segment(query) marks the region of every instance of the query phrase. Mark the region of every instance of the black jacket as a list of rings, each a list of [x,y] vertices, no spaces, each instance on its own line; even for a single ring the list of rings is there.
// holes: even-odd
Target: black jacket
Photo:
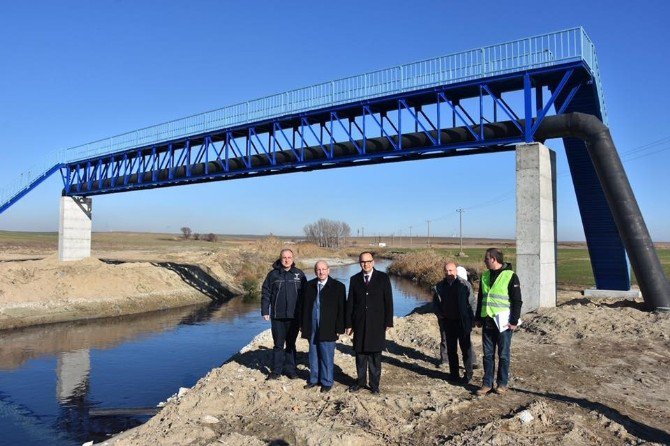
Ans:
[[[522,304],[522,300],[519,280],[517,275],[514,273],[508,287],[508,291],[510,302],[510,311],[509,324],[517,325],[521,310]],[[483,288],[480,283],[477,302],[477,309],[475,315],[475,321],[482,321],[487,324],[486,318],[482,318],[481,314],[483,299]],[[498,270],[491,270],[490,279],[491,283],[488,285],[492,285],[503,270],[512,270],[512,267],[510,263],[506,263]],[[495,323],[489,318],[488,326],[495,327]],[[483,280],[483,274],[481,280]]]
[[[434,312],[439,316],[451,319],[460,319],[464,331],[471,331],[473,322],[473,310],[469,300],[471,288],[461,278],[456,277],[450,287],[446,277],[433,288],[433,300]],[[450,290],[452,296],[456,296],[457,300],[456,305],[458,314],[451,318],[446,312],[447,305],[446,300],[449,296]]]
[[[385,339],[386,327],[393,327],[393,301],[391,284],[388,275],[375,269],[367,286],[364,282],[364,274],[360,272],[350,278],[349,291],[346,308],[346,328],[353,328],[353,348],[356,353],[371,352],[381,352],[385,347]]]
[[[297,317],[298,305],[301,290],[307,280],[304,273],[293,264],[289,271],[284,271],[280,258],[273,264],[273,268],[267,275],[262,285],[261,308],[262,316],[269,315],[274,319],[293,319]]]
[[[317,341],[336,341],[338,338],[338,334],[344,333],[345,319],[346,290],[344,284],[336,280],[329,276],[325,285],[322,289],[319,295],[320,311],[320,315],[318,331],[316,338]],[[312,331],[312,314],[317,295],[317,287],[318,279],[315,278],[307,282],[302,291],[300,325],[303,338],[310,339]]]

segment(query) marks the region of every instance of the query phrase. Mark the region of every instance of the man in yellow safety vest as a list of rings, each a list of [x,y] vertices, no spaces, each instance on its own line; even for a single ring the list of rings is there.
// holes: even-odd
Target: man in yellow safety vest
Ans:
[[[496,348],[498,353],[498,366],[495,393],[504,394],[508,389],[511,341],[513,332],[517,327],[522,304],[519,277],[512,271],[511,264],[504,262],[502,252],[496,248],[490,248],[485,252],[484,262],[487,268],[481,278],[475,320],[476,326],[483,327],[482,335],[484,375],[482,387],[477,390],[477,395],[484,395],[493,390],[493,382],[495,367],[495,354]]]

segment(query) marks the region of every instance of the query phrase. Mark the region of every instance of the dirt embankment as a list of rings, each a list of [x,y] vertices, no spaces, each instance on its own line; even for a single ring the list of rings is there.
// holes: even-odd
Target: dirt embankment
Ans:
[[[54,254],[40,260],[8,261],[0,262],[0,330],[39,324],[137,313],[210,301],[214,299],[225,299],[244,292],[231,273],[223,268],[220,259],[212,253],[172,256],[163,261],[128,261],[112,260],[104,261],[93,258],[72,262],[59,262]]]
[[[221,367],[213,370],[182,396],[172,399],[163,410],[146,424],[104,443],[117,445],[172,444],[210,445],[219,444],[239,445],[288,444],[318,445],[425,444],[470,445],[539,444],[604,445],[665,444],[670,443],[670,315],[642,311],[640,302],[584,299],[575,294],[562,296],[562,306],[526,315],[512,342],[511,391],[505,395],[474,396],[473,391],[481,383],[482,369],[476,369],[473,385],[454,385],[446,382],[446,373],[434,367],[440,338],[433,314],[417,314],[395,319],[395,327],[390,330],[384,355],[381,396],[365,391],[352,394],[345,390],[354,381],[355,369],[350,340],[345,337],[338,342],[335,359],[336,383],[331,392],[322,395],[317,389],[302,389],[307,375],[306,342],[299,341],[300,379],[265,382],[272,346],[269,330],[261,334],[253,343]],[[477,349],[481,349],[480,332],[475,330],[472,338]]]
[[[130,240],[140,246],[144,240],[146,249],[130,249],[122,245],[123,241],[110,242],[94,252],[92,257],[80,261],[60,262],[55,254],[44,255],[45,249],[23,246],[3,245],[3,258],[0,262],[0,330],[49,323],[134,314],[218,300],[227,300],[233,296],[248,293],[258,293],[262,280],[281,249],[286,246],[283,241],[273,237],[244,242],[220,244],[211,249],[192,243],[188,249],[179,240],[165,239],[155,240],[145,235],[138,240]],[[350,262],[345,253],[304,243],[290,245],[301,268],[310,269],[317,259],[327,258],[332,265]]]

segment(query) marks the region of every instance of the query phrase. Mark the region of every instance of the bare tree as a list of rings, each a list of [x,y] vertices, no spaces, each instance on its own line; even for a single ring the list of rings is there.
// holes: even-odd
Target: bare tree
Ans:
[[[190,227],[182,227],[181,229],[182,235],[184,239],[188,239],[191,237],[192,233],[192,231]]]
[[[308,241],[315,243],[322,247],[338,247],[344,244],[346,240],[346,237],[350,237],[350,228],[348,224],[344,222],[325,219],[324,217],[314,223],[305,225],[303,229]]]
[[[218,241],[218,237],[217,235],[213,233],[211,233],[204,235],[202,238],[206,241],[210,242],[214,242]]]

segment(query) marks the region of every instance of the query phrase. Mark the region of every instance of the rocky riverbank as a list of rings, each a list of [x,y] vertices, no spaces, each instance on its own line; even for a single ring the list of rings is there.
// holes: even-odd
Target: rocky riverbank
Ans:
[[[350,339],[344,336],[338,343],[335,359],[336,383],[331,392],[322,395],[315,389],[303,389],[307,373],[306,342],[299,341],[300,379],[265,382],[272,348],[269,330],[261,334],[249,346],[166,404],[159,414],[145,424],[104,443],[110,445],[212,445],[216,444],[241,445],[292,444],[314,445],[429,444],[463,445],[496,444],[536,445],[540,444],[603,445],[666,444],[670,442],[670,315],[643,312],[641,302],[584,299],[575,294],[562,295],[559,307],[525,315],[523,325],[513,337],[511,391],[505,395],[474,396],[473,391],[481,381],[482,369],[476,369],[473,385],[448,384],[445,373],[434,366],[440,340],[435,319],[425,308],[407,317],[395,319],[395,327],[390,330],[384,358],[381,395],[374,395],[367,391],[351,394],[345,390],[354,381],[355,371]],[[475,346],[481,349],[480,332],[473,332]]]

